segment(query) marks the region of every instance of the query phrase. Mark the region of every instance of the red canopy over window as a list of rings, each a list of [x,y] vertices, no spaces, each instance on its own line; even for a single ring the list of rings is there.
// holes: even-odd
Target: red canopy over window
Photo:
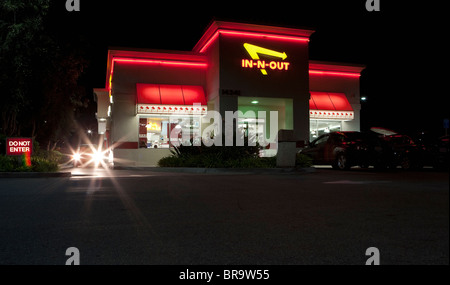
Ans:
[[[159,104],[161,104],[161,96],[159,90],[159,85],[153,84],[138,84],[136,85],[137,91],[137,102],[140,103],[149,102]]]
[[[347,99],[346,95],[343,93],[318,92],[317,92],[311,92],[311,97],[309,101],[310,110],[319,110],[340,111],[354,111]]]
[[[149,84],[143,84],[139,83],[136,85],[137,91],[137,104],[153,104],[176,105],[193,105],[194,103],[198,103],[202,105],[206,105],[206,99],[204,91],[202,86],[182,85]]]
[[[206,99],[203,89],[203,87],[199,86],[195,86],[183,85],[182,88],[185,105],[192,105],[195,103],[201,103],[201,105],[206,105]]]

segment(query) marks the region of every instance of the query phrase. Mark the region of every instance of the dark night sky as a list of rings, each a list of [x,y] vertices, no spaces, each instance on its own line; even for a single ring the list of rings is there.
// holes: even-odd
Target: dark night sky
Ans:
[[[107,46],[116,46],[176,50],[191,50],[211,21],[215,19],[302,28],[311,28],[315,30],[310,42],[310,59],[364,64],[368,67],[361,75],[361,94],[368,97],[362,108],[362,128],[366,129],[373,126],[380,126],[412,134],[418,131],[432,131],[439,135],[443,134],[443,118],[449,118],[448,90],[441,88],[439,83],[444,82],[444,73],[439,68],[443,67],[445,44],[442,31],[444,19],[437,13],[444,8],[425,3],[381,0],[381,12],[368,12],[365,8],[365,0],[337,1],[229,1],[225,2],[185,1],[165,1],[155,5],[154,1],[93,1],[81,0],[81,12],[67,12],[63,0],[53,6],[51,24],[60,28],[65,35],[84,36],[90,45],[87,51],[91,59],[91,65],[86,75],[88,87],[103,87],[106,74]]]

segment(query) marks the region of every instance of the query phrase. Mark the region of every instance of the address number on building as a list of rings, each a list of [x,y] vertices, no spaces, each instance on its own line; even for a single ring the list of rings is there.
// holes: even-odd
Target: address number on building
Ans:
[[[221,91],[221,95],[235,95],[240,96],[241,94],[241,90],[229,89],[222,89]]]

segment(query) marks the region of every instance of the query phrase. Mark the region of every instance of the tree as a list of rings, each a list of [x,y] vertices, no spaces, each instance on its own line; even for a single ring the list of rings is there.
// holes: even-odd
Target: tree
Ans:
[[[20,114],[22,109],[29,104],[27,97],[29,90],[28,82],[31,76],[30,68],[31,62],[30,60],[36,51],[30,48],[34,46],[42,30],[42,22],[46,10],[45,5],[47,1],[36,1],[39,6],[37,7],[33,4],[22,1],[5,0],[0,5],[0,90],[2,90],[1,118],[2,122],[2,132],[9,136],[14,135],[20,135],[21,131],[20,124]]]
[[[49,9],[53,2],[49,0],[3,0],[0,4],[0,81],[1,99],[0,114],[1,128],[0,132],[8,136],[31,136],[48,148],[53,148],[57,142],[74,130],[74,110],[87,106],[85,89],[77,84],[88,64],[84,57],[82,42],[77,38],[70,38],[49,28]]]
[[[31,121],[36,132],[36,138],[47,145],[47,148],[54,148],[58,142],[69,135],[76,130],[74,123],[74,112],[79,108],[83,108],[87,107],[86,91],[84,87],[78,85],[79,78],[81,77],[87,64],[80,51],[74,49],[67,42],[66,44],[55,47],[54,54],[45,67],[44,73],[42,77],[42,97],[34,99],[41,101],[40,110],[31,117]]]

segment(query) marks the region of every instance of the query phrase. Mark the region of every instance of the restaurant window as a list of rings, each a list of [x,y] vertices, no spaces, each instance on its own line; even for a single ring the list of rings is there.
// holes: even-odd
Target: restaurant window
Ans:
[[[264,134],[265,124],[265,120],[263,119],[251,118],[239,118],[238,121],[238,128],[241,133],[244,137],[248,137],[251,140],[255,140],[255,142],[257,142],[257,138],[263,136]]]
[[[181,143],[185,145],[188,145],[192,143],[196,144],[196,140],[201,140],[200,129],[200,117],[192,116],[181,117],[177,116],[155,116],[148,117],[139,117],[139,148],[148,148],[152,149],[157,148],[170,148]]]
[[[324,134],[332,132],[340,131],[341,129],[341,121],[336,121],[328,120],[330,121],[324,120],[310,120],[310,141],[312,141]]]

